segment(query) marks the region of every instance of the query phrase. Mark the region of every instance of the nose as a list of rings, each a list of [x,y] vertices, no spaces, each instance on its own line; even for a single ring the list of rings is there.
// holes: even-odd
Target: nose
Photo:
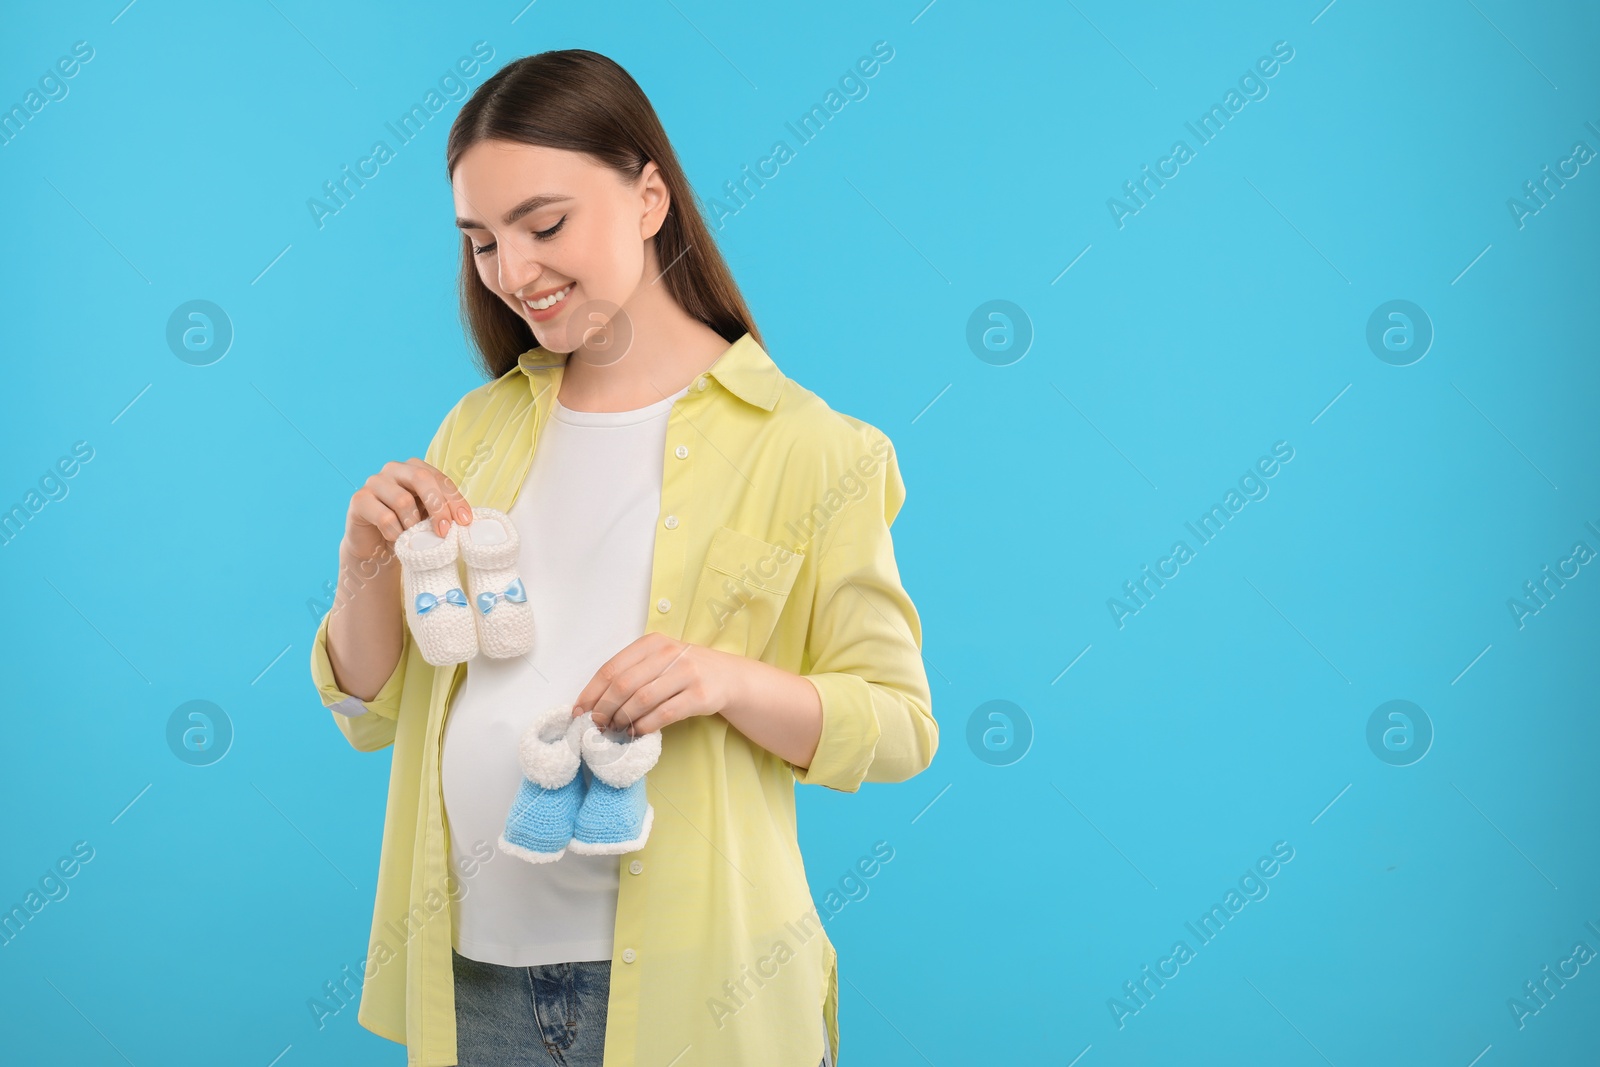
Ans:
[[[543,268],[528,251],[501,239],[499,244],[500,254],[497,258],[499,284],[503,292],[515,295],[522,292],[533,292],[543,272]]]

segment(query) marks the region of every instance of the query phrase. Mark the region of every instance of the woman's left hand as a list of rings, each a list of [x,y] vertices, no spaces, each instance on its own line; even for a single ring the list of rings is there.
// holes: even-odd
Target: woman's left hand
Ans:
[[[716,714],[729,707],[753,663],[744,657],[677,640],[657,631],[641,636],[603,664],[574,701],[574,718],[589,710],[597,727],[624,730],[635,737],[689,717]]]

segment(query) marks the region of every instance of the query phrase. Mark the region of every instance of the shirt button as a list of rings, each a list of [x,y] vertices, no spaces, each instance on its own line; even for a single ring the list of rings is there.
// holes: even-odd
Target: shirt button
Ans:
[[[681,444],[676,447],[675,452],[676,457],[680,459],[686,459],[689,451],[686,445]]]
[[[665,598],[661,598],[657,603],[657,608],[660,613],[668,613],[671,607],[671,603],[669,599]]]
[[[636,952],[631,948],[625,948],[622,954],[622,958],[625,963],[632,963],[636,958]]]
[[[638,875],[642,872],[643,866],[642,862],[637,859],[630,862],[629,869],[631,874]]]
[[[664,521],[664,524],[667,529],[676,529],[679,523],[677,517],[674,515],[668,515]]]
[[[702,391],[707,388],[707,380],[705,376],[701,376],[697,381],[696,386],[697,390]]]

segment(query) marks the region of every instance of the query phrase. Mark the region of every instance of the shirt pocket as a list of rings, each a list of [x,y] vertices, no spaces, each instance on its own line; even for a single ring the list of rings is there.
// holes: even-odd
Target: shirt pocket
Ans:
[[[802,564],[804,555],[724,525],[715,529],[694,589],[683,636],[684,641],[758,659],[772,636]]]

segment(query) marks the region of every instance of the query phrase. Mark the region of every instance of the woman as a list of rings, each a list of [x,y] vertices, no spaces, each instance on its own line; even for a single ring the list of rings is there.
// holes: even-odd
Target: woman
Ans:
[[[832,1064],[838,1049],[836,956],[811,900],[796,836],[794,782],[855,792],[863,781],[901,782],[927,767],[938,745],[916,611],[900,583],[888,530],[906,495],[891,442],[874,426],[833,411],[770,360],[650,103],[625,70],[596,53],[572,49],[517,59],[485,82],[459,112],[446,153],[462,241],[462,302],[488,381],[450,409],[422,459],[388,463],[352,497],[340,551],[340,588],[312,648],[312,677],[344,736],[361,752],[394,746],[376,905],[358,1020],[371,1031],[408,1045],[412,1064],[605,1063],[608,1067]],[[662,753],[647,782],[655,823],[644,849],[621,856],[572,855],[535,866],[491,848],[521,782],[516,741],[536,713],[566,702],[613,730],[661,733]],[[393,540],[416,523],[470,525],[472,506],[507,512],[520,534],[520,563],[537,635],[529,656],[435,668],[422,659],[404,622]]]

